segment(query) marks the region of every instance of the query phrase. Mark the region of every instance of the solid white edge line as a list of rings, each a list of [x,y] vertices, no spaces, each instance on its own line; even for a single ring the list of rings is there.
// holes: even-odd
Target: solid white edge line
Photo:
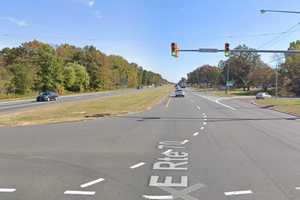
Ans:
[[[192,135],[195,136],[196,136],[200,133],[198,132],[196,132]]]
[[[170,96],[167,102],[166,107],[168,108],[171,100]]]
[[[225,196],[242,195],[245,194],[250,194],[254,193],[250,190],[244,190],[242,191],[236,191],[224,192]]]
[[[216,103],[223,106],[232,110],[236,110],[236,109],[232,107],[227,105],[220,102],[219,101],[223,99],[221,98],[214,100],[208,97],[193,93],[195,94],[193,95],[199,96],[197,97],[201,97],[208,100]]]
[[[146,195],[141,196],[146,199],[159,200],[164,200],[173,199],[173,196],[169,195],[165,196],[160,196]]]
[[[134,169],[142,166],[146,164],[145,162],[141,162],[139,163],[138,163],[134,165],[131,166],[130,169]]]
[[[99,179],[88,182],[81,185],[80,186],[81,188],[85,188],[93,185],[96,184],[105,180],[104,178],[99,178]]]
[[[180,143],[183,145],[189,142],[189,140],[185,140]]]
[[[0,193],[11,193],[16,191],[16,189],[14,188],[0,188]]]
[[[63,193],[65,194],[72,195],[85,195],[92,196],[96,194],[96,192],[94,191],[77,191],[71,190],[67,190]]]

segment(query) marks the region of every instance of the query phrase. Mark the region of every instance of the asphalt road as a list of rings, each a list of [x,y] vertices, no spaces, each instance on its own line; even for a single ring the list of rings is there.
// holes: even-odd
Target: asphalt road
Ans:
[[[0,129],[0,200],[93,200],[131,200],[152,199],[217,200],[295,200],[300,198],[300,120],[292,116],[265,109],[260,109],[246,102],[237,99],[218,101],[218,99],[203,97],[198,93],[188,91],[185,98],[172,98],[168,101],[147,112],[122,117],[99,119],[83,122]]]
[[[73,95],[63,96],[59,97],[59,101],[43,102],[36,102],[36,100],[35,99],[21,100],[14,101],[0,102],[0,112],[12,112],[24,109],[26,109],[41,106],[46,106],[50,104],[68,102],[84,100],[88,100],[97,98],[102,97],[118,95],[131,92],[139,92],[139,90],[133,89],[122,89],[120,90],[109,91],[90,93]]]

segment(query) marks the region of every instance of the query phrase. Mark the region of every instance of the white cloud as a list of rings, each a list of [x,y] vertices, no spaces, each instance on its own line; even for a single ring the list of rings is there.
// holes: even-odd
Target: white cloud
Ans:
[[[88,5],[89,7],[93,7],[95,5],[96,1],[97,0],[88,0]]]
[[[12,17],[0,17],[0,21],[1,20],[7,21],[16,25],[20,27],[26,27],[30,25],[24,20],[17,19]]]

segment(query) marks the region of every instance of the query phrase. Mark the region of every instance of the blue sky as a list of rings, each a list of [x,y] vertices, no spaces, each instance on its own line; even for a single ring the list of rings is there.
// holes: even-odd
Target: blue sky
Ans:
[[[170,56],[169,44],[175,40],[183,49],[204,47],[223,48],[225,42],[229,42],[232,48],[243,43],[255,49],[278,35],[260,36],[265,33],[279,33],[287,30],[291,27],[300,22],[300,15],[270,14],[261,15],[259,10],[263,8],[267,9],[300,10],[300,0],[294,0],[206,0],[97,0],[2,0],[0,4],[1,9],[0,18],[0,48],[8,46],[17,46],[23,42],[36,39],[53,44],[69,43],[78,46],[93,45],[108,54],[120,54],[131,62],[135,62],[146,68],[160,73],[171,81],[176,81],[197,67],[203,64],[217,64],[219,60],[225,59],[223,54],[205,54],[189,53],[181,54],[179,58],[175,59]],[[261,47],[265,49],[286,49],[291,41],[300,39],[300,26],[290,33],[282,35],[280,39]],[[262,55],[264,61],[273,64],[273,55]]]

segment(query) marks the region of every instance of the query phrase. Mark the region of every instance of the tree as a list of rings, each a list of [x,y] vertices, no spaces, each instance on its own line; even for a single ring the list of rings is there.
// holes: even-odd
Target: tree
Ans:
[[[30,67],[25,65],[19,64],[14,64],[9,67],[13,75],[13,78],[11,79],[10,90],[17,94],[25,94],[31,91],[32,84],[33,80],[32,79]]]
[[[76,77],[75,81],[72,87],[72,90],[75,91],[83,91],[87,89],[89,85],[89,74],[87,72],[85,67],[79,64],[75,63],[73,63],[72,66],[74,69]]]
[[[221,74],[221,70],[217,67],[208,65],[203,65],[187,75],[188,77],[187,83],[188,82],[192,84],[202,85],[206,85],[206,87],[215,87],[218,85]]]
[[[249,52],[243,52],[239,54],[241,55],[235,56],[231,56],[227,61],[226,59],[225,64],[223,70],[223,76],[226,77],[227,69],[228,68],[229,68],[230,76],[230,80],[234,81],[236,86],[239,87],[243,87],[243,89],[247,88],[249,90],[252,83],[248,76],[251,71],[256,67],[254,66],[260,66],[264,64],[261,59],[259,55],[257,53]],[[245,45],[240,45],[235,48],[236,49],[252,50],[251,49]]]
[[[64,72],[64,85],[66,89],[71,90],[72,90],[72,88],[76,80],[76,75],[74,67],[74,64],[72,63],[68,63],[66,67],[65,65]]]
[[[261,66],[257,66],[249,73],[248,78],[254,86],[258,87],[262,87],[264,91],[268,91],[266,90],[273,85],[274,85],[275,78],[275,74],[274,70],[270,67],[267,65],[265,64]]]

